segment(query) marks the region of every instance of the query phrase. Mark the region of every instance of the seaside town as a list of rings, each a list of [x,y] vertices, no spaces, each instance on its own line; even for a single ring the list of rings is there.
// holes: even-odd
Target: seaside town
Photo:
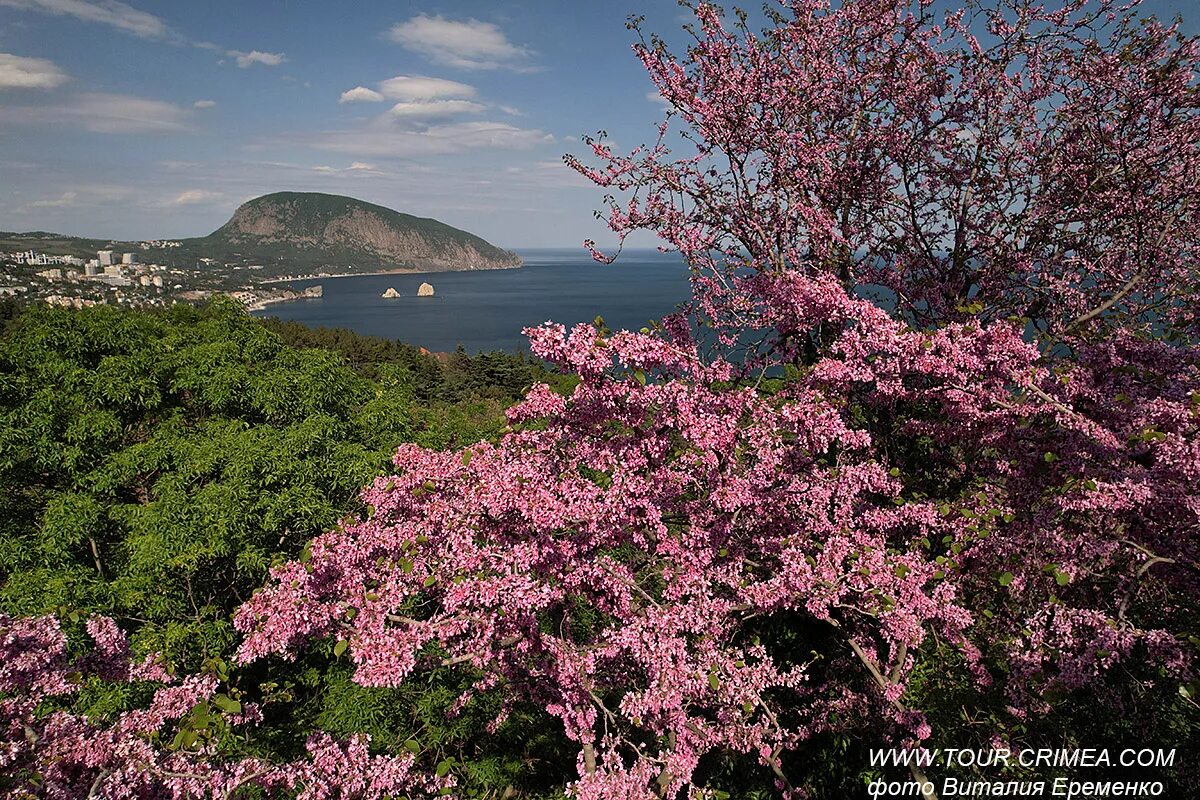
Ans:
[[[194,269],[161,262],[155,251],[167,251],[181,246],[179,241],[157,240],[138,243],[136,252],[107,249],[96,250],[93,258],[45,253],[33,248],[9,252],[0,251],[0,297],[74,308],[105,304],[133,307],[160,307],[182,302],[199,302],[217,293],[231,296],[253,311],[275,303],[322,296],[323,287],[318,285],[296,290],[277,285],[280,280],[262,281],[254,278],[255,265],[223,264],[213,259],[200,257]]]

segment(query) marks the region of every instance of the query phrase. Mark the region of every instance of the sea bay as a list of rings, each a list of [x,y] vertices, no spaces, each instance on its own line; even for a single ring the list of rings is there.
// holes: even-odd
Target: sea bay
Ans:
[[[583,248],[517,250],[526,263],[517,269],[424,273],[405,273],[309,279],[287,284],[296,289],[321,283],[324,297],[277,304],[253,313],[257,316],[273,316],[311,326],[348,328],[362,334],[392,338],[436,352],[450,352],[460,345],[468,352],[529,350],[521,329],[550,320],[569,326],[602,316],[610,329],[637,329],[669,313],[689,297],[688,271],[677,253],[664,254],[654,250],[625,250],[614,264],[597,264]],[[417,289],[423,281],[435,286],[435,297],[417,297]],[[380,297],[390,287],[402,295],[396,299]]]

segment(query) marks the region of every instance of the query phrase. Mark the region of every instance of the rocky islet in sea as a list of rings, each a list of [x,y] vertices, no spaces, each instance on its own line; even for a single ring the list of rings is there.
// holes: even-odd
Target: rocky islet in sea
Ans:
[[[423,282],[418,288],[417,297],[430,297],[435,296],[435,290],[433,286],[427,282]],[[389,287],[386,291],[382,293],[381,297],[389,299],[398,298],[402,296],[394,287]]]

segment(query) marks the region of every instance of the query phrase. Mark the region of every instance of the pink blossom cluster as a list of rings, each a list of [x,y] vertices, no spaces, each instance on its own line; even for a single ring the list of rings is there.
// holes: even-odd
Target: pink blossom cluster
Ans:
[[[926,738],[930,727],[902,698],[915,653],[931,632],[959,645],[982,685],[990,680],[968,635],[974,619],[957,574],[926,543],[959,537],[962,531],[931,502],[910,497],[870,432],[853,424],[845,399],[859,393],[863,403],[924,405],[925,431],[948,437],[976,428],[981,441],[1001,442],[1013,424],[1037,410],[1014,408],[1014,394],[1036,384],[1038,352],[1005,323],[954,326],[929,334],[911,329],[833,283],[793,275],[770,284],[762,303],[793,325],[835,322],[840,331],[806,375],[771,393],[731,383],[732,363],[702,359],[698,347],[653,334],[608,334],[592,325],[546,326],[529,331],[536,354],[577,372],[581,381],[567,398],[538,385],[509,415],[516,427],[499,441],[448,454],[406,445],[396,455],[397,474],[378,479],[362,495],[372,514],[314,539],[309,560],[276,567],[270,584],[241,609],[235,622],[246,635],[239,657],[290,656],[314,637],[345,639],[363,685],[396,687],[422,669],[462,662],[542,703],[580,748],[579,797],[612,797],[657,782],[669,797],[686,789],[702,756],[719,748],[749,754],[769,770],[780,769],[779,754],[841,720],[880,714],[904,738]],[[743,635],[753,620],[783,615],[807,619],[844,644],[819,656],[866,681],[816,682],[808,663],[785,663]],[[582,606],[601,615],[584,626],[574,610]]]
[[[336,797],[382,800],[404,793],[428,797],[454,785],[451,777],[440,778],[414,768],[414,756],[371,756],[364,735],[341,744],[318,732],[308,739],[308,758],[285,764],[271,764],[260,759],[220,756],[215,741],[184,740],[183,746],[165,744],[201,706],[231,729],[252,725],[262,717],[254,704],[219,704],[209,707],[221,687],[216,675],[208,673],[174,679],[155,654],[136,664],[130,661],[128,640],[111,619],[97,616],[86,623],[92,646],[87,654],[73,658],[68,654],[68,639],[55,617],[13,618],[0,614],[0,771],[4,798],[96,798],[106,800],[228,798],[240,789],[259,788],[271,794],[288,793],[304,800],[325,800]],[[70,711],[71,701],[84,684],[96,681],[147,681],[160,684],[147,708],[120,712],[110,719],[94,719]]]

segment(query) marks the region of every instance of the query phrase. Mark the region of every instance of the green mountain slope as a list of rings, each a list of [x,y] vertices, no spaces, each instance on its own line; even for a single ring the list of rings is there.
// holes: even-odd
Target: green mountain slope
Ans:
[[[184,240],[187,251],[205,251],[208,257],[223,261],[259,262],[268,270],[274,265],[346,267],[361,270],[411,268],[429,270],[487,269],[519,266],[522,260],[514,253],[496,247],[479,237],[432,219],[416,217],[349,197],[317,193],[281,192],[258,197],[240,206],[226,224],[205,238]]]
[[[262,277],[317,271],[346,273],[412,269],[430,271],[446,271],[519,267],[523,261],[515,253],[496,247],[480,237],[430,218],[418,217],[345,196],[305,192],[278,192],[252,199],[238,208],[228,222],[207,236],[179,240],[180,246],[143,250],[138,242],[84,238],[40,231],[23,233],[0,232],[0,253],[31,249],[54,255],[71,255],[90,258],[100,249],[139,253],[140,260],[193,269],[204,258],[220,264],[260,265]]]

